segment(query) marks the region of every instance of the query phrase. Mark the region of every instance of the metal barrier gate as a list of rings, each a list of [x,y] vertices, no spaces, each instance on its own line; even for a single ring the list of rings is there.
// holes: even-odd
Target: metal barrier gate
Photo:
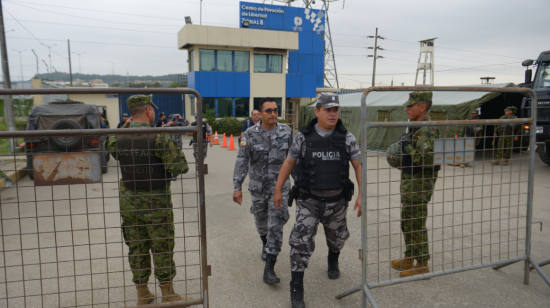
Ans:
[[[367,120],[366,98],[371,91],[458,91],[523,93],[531,96],[534,110],[531,114],[536,114],[536,94],[530,89],[508,88],[432,87],[371,87],[364,92],[361,99],[362,113],[361,143],[362,163],[362,248],[360,252],[362,263],[362,281],[360,285],[336,296],[337,300],[361,290],[363,296],[362,307],[378,307],[370,289],[405,282],[420,280],[479,268],[505,266],[520,261],[525,261],[524,284],[529,284],[530,265],[534,268],[550,286],[550,280],[530,256],[531,242],[536,122],[535,118],[487,120],[395,122],[371,122]],[[417,140],[409,145],[415,150],[410,157],[415,169],[409,168],[407,155],[402,154],[401,142],[407,142]],[[419,127],[432,127],[431,133],[416,133]],[[410,129],[412,139],[403,134]],[[524,153],[529,144],[529,154]]]
[[[207,262],[203,138],[198,138],[198,159],[193,159],[193,148],[181,143],[170,137],[193,132],[202,135],[202,105],[199,93],[190,89],[80,89],[63,89],[0,90],[0,95],[25,94],[167,94],[193,94],[197,99],[197,126],[169,128],[32,130],[13,132],[0,132],[0,141],[9,138],[18,138],[18,142],[25,142],[25,151],[11,154],[0,154],[1,165],[12,164],[1,173],[0,214],[1,253],[0,258],[0,306],[5,307],[134,307],[138,298],[136,284],[147,285],[155,297],[151,303],[143,307],[186,307],[199,304],[208,307],[208,278],[211,269]],[[156,168],[172,171],[154,180],[135,177],[145,168]],[[139,152],[133,149],[134,142],[144,142],[152,150]],[[134,175],[134,180],[123,182],[121,178],[122,171]],[[183,300],[172,298],[170,284]],[[34,180],[20,179],[24,174],[25,170]],[[124,156],[131,157],[130,162],[120,163]],[[106,138],[108,147],[104,148],[103,143]],[[186,164],[180,153],[185,153]]]

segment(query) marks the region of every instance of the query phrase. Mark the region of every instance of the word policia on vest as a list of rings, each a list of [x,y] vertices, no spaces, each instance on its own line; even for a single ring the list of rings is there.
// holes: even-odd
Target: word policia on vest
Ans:
[[[326,152],[312,152],[312,158],[320,158],[323,160],[340,160],[340,153],[338,152],[332,151],[328,151]]]

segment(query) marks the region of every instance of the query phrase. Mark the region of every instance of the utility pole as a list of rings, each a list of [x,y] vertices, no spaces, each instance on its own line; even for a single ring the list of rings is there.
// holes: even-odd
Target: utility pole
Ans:
[[[85,53],[80,53],[72,52],[78,55],[79,59],[79,72],[82,76],[81,69],[81,65],[80,56],[87,53],[83,52]]]
[[[376,35],[374,36],[368,36],[368,38],[375,38],[375,46],[373,47],[368,47],[368,49],[374,49],[374,56],[370,55],[366,56],[369,57],[373,57],[374,60],[373,65],[372,85],[373,86],[375,86],[376,65],[376,63],[378,58],[384,58],[381,56],[377,56],[377,50],[383,50],[383,48],[379,47],[377,43],[377,40],[380,39],[386,39],[378,35],[378,28],[376,28]]]
[[[8,58],[6,41],[5,30],[3,15],[3,8],[2,1],[0,0],[0,36],[1,50],[2,64],[4,84],[4,89],[11,89],[11,85]],[[10,95],[5,95],[5,105],[4,109],[8,130],[9,131],[16,131],[15,120],[12,96]],[[9,148],[11,153],[15,152],[16,144],[16,138],[9,139]]]
[[[114,63],[110,61],[106,61],[112,64],[113,68],[112,67],[113,73],[113,79],[112,83],[114,83],[115,79],[115,74]]]
[[[202,25],[202,0],[200,0],[200,25]]]
[[[34,49],[31,49],[36,58],[36,63],[37,73],[36,77],[37,79],[41,78],[39,76],[39,61],[38,57],[35,52]]]
[[[68,38],[68,53],[69,63],[70,79],[70,84],[72,88],[73,86],[73,82],[72,71],[71,56],[70,45],[70,41]]]
[[[21,51],[13,49],[15,51],[19,53],[20,55],[20,65],[21,81],[24,82],[23,72],[22,67],[22,58],[21,53],[27,50],[23,50]]]
[[[47,46],[49,45],[41,44],[47,47],[49,51],[49,60],[50,64],[49,67],[53,66],[51,64],[51,47],[55,46],[58,44],[51,45]],[[49,74],[49,78],[51,81],[51,77]]]
[[[51,85],[51,78],[50,71],[49,67],[45,61],[46,60],[42,60],[45,65],[46,65],[47,68],[48,78]]]

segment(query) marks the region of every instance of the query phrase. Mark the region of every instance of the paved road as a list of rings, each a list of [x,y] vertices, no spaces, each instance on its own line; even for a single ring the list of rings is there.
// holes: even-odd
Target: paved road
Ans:
[[[0,264],[6,264],[6,271],[0,270],[0,298],[5,298],[7,289],[10,295],[23,296],[22,284],[2,282],[26,279],[25,292],[28,307],[42,307],[38,294],[60,290],[68,293],[44,298],[44,307],[91,303],[92,292],[80,291],[76,300],[70,291],[94,288],[111,288],[111,300],[129,300],[134,295],[125,255],[127,251],[120,236],[117,193],[116,163],[111,159],[109,173],[104,176],[104,184],[73,187],[35,188],[27,177],[20,181],[20,188],[1,190],[4,252]],[[274,286],[263,284],[262,277],[264,264],[260,258],[261,243],[250,213],[250,194],[245,192],[242,206],[232,202],[232,173],[237,152],[215,146],[208,153],[209,174],[205,178],[206,185],[208,262],[212,267],[209,290],[211,307],[290,307],[289,291],[290,271],[288,236],[295,220],[294,214],[285,227],[283,249],[275,269],[282,282]],[[518,263],[498,271],[484,269],[434,278],[429,280],[373,289],[373,294],[380,307],[545,307],[550,301],[550,289],[536,273],[532,272],[530,285],[523,285],[523,264]],[[476,196],[481,192],[464,189],[459,192],[455,189],[469,179],[483,181],[475,187],[489,187],[486,177],[493,179],[493,186],[503,188],[506,194],[516,191],[506,182],[494,182],[510,174],[524,182],[525,166],[510,166],[491,176],[487,164],[480,163],[461,181],[451,180],[460,176],[454,167],[445,167],[445,180],[438,181],[440,191],[434,198],[433,215],[442,219],[431,219],[434,255],[433,265],[439,269],[457,266],[470,255],[477,260],[485,260],[499,250],[492,244],[476,250],[467,250],[468,242],[452,241],[452,237],[463,239],[467,232],[453,226],[466,224],[459,210],[449,217],[443,213],[449,206],[457,208],[468,195]],[[333,281],[326,278],[326,255],[325,237],[321,228],[316,240],[316,250],[305,276],[306,304],[310,307],[361,307],[361,297],[359,292],[341,300],[335,300],[334,295],[360,284],[361,279],[358,252],[360,248],[360,221],[349,208],[348,223],[351,235],[340,257],[341,279]],[[186,206],[175,211],[176,221],[176,261],[178,266],[187,265],[187,269],[179,267],[177,279],[196,277],[196,253],[182,253],[183,247],[189,251],[197,248],[196,199],[192,192],[196,190],[196,182],[189,173],[184,180],[172,183],[175,207]],[[536,167],[534,220],[546,224],[542,232],[534,226],[532,256],[540,261],[550,258],[550,208],[550,168],[537,159]],[[375,251],[382,265],[372,264],[371,275],[383,275],[380,280],[397,277],[397,272],[387,270],[387,261],[400,253],[398,210],[394,198],[377,202],[371,216],[378,219],[374,226],[379,230],[385,230],[379,222],[389,216],[391,234],[398,240],[392,240],[391,253],[384,252],[385,242],[368,249]],[[514,205],[509,201],[499,201],[501,216],[513,221],[513,211],[505,207]],[[196,281],[176,283],[178,292],[196,292]],[[395,183],[369,189],[369,195],[387,190],[396,197]],[[375,182],[395,181],[397,173],[388,170],[386,175],[379,175]],[[488,212],[495,213],[472,202],[472,217]],[[94,291],[93,300],[107,297],[106,290]],[[24,307],[22,299],[13,299],[9,307]],[[481,228],[481,233],[504,234],[491,225],[489,231]],[[391,207],[387,214],[379,209],[384,203]],[[186,146],[188,161],[193,162],[192,152]],[[55,212],[56,217],[36,219],[36,216],[51,216]],[[28,265],[23,272],[21,263],[42,265]],[[550,266],[542,268],[550,275]],[[6,307],[5,301],[0,300],[0,307]],[[379,166],[369,160],[369,167]],[[64,261],[59,267],[55,266],[56,261]],[[23,254],[17,252],[22,246],[25,250]],[[445,197],[452,193],[454,197],[450,200]],[[443,232],[449,225],[451,232]],[[80,246],[72,248],[72,242]],[[83,275],[75,279],[73,274]],[[69,276],[58,280],[57,276]],[[56,244],[62,248],[52,249]]]

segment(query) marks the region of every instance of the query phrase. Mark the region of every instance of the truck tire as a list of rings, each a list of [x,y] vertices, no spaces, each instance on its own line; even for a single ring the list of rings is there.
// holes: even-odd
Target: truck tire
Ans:
[[[32,180],[34,179],[33,170],[32,156],[31,155],[27,155],[27,173],[30,179]]]
[[[536,152],[537,152],[541,160],[546,164],[550,166],[550,158],[546,152],[544,151],[544,147],[542,146],[537,146]],[[547,145],[547,147],[550,146],[550,145]]]
[[[104,174],[108,172],[107,162],[107,158],[108,154],[109,153],[101,152],[101,170],[102,174]]]
[[[62,149],[71,150],[76,148],[82,144],[82,137],[72,136],[61,136],[57,137],[52,137],[51,142],[56,146]],[[68,119],[63,119],[56,122],[52,125],[51,130],[74,129],[83,129],[78,122]]]

